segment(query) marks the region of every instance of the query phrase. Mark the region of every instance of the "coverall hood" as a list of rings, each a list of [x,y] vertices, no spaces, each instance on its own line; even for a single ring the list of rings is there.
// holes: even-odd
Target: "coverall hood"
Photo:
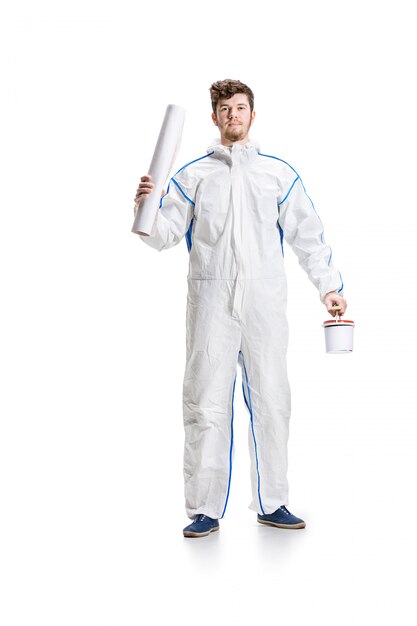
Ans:
[[[231,147],[223,145],[220,138],[216,138],[207,149],[207,154],[211,153],[213,157],[223,160],[228,163],[232,163],[233,160],[252,161],[256,158],[260,150],[258,142],[254,140],[250,140],[244,144],[235,144]]]

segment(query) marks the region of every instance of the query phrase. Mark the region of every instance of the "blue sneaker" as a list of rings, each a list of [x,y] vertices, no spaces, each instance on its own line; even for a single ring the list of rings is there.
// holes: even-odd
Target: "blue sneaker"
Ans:
[[[305,522],[301,519],[291,514],[285,506],[280,506],[274,513],[270,514],[260,515],[258,513],[257,520],[259,523],[274,526],[279,528],[300,529],[306,526]]]
[[[203,514],[198,514],[194,519],[192,523],[183,529],[183,533],[184,537],[201,537],[209,535],[211,532],[219,530],[219,524],[218,519],[214,519],[207,516]]]

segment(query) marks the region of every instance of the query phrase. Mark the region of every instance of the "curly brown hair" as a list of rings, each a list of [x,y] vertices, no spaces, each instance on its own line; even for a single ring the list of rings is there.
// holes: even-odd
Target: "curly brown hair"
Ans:
[[[238,80],[228,79],[215,82],[211,85],[210,90],[213,111],[216,116],[217,111],[216,109],[219,99],[229,99],[234,95],[240,93],[246,94],[248,97],[251,113],[253,112],[254,104],[254,95],[251,89],[245,84]]]

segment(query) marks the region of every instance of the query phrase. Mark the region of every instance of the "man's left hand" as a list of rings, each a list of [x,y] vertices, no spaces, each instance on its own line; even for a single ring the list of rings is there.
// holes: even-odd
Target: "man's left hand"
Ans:
[[[345,299],[340,295],[336,292],[329,292],[324,299],[324,303],[329,313],[335,318],[336,312],[337,311],[331,310],[333,306],[339,306],[343,308],[337,313],[341,316],[344,315],[345,311],[347,307],[347,303]]]

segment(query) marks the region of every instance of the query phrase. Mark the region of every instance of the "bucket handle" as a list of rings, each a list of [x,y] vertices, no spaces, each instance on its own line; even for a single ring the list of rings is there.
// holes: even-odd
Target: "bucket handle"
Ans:
[[[337,324],[340,320],[339,310],[340,312],[342,309],[342,307],[338,305],[334,305],[328,310],[331,311],[335,311],[336,313],[336,322]]]

